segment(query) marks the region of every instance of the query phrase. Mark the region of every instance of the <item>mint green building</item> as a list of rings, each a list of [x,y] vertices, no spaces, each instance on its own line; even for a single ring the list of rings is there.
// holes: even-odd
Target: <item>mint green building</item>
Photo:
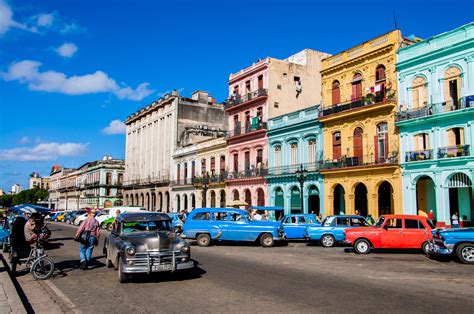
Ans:
[[[457,212],[466,225],[472,225],[474,216],[474,199],[472,185],[474,178],[474,23],[470,23],[450,31],[437,35],[413,45],[398,50],[397,67],[399,85],[399,111],[396,118],[400,136],[400,149],[404,213],[409,214],[427,214],[432,210],[439,225],[451,225],[451,215]]]

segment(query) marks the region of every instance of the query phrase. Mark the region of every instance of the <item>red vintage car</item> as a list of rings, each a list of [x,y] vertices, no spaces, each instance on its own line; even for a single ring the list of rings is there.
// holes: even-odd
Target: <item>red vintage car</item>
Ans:
[[[344,243],[352,245],[356,253],[361,254],[365,254],[369,253],[371,249],[375,248],[400,249],[422,249],[425,254],[428,254],[430,243],[432,239],[432,229],[434,229],[433,223],[425,217],[413,215],[385,215],[380,217],[376,224],[372,227],[344,229],[345,236]]]

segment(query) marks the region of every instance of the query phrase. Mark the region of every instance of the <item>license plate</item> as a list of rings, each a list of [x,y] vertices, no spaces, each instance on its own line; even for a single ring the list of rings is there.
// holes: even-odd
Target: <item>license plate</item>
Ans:
[[[173,265],[171,264],[164,264],[162,265],[152,265],[152,270],[153,272],[164,271],[172,271],[173,269]]]

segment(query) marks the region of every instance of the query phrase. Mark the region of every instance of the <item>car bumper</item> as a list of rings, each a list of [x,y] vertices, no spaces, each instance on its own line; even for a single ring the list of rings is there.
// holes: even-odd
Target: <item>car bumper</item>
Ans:
[[[430,242],[429,254],[438,255],[452,255],[454,252],[454,245],[444,245],[444,247],[438,245],[434,242]]]
[[[122,269],[123,272],[128,274],[139,273],[144,273],[165,272],[170,272],[194,268],[194,261],[189,261],[182,263],[178,263],[174,265],[165,265],[171,267],[169,268],[163,269],[159,269],[155,268],[152,266],[148,267],[148,266],[125,265],[124,265]],[[164,265],[157,265],[160,266],[166,266]]]
[[[344,239],[340,242],[342,242],[342,244],[347,245],[352,245],[352,241]]]

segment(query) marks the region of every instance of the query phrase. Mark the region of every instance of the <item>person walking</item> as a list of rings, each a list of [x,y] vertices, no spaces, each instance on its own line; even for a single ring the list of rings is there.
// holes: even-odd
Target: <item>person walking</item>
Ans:
[[[80,256],[80,269],[87,270],[92,256],[93,249],[98,243],[100,235],[100,227],[98,222],[95,218],[95,210],[88,208],[87,211],[88,216],[85,220],[81,225],[76,234],[75,239],[81,242],[79,254]]]
[[[434,215],[433,210],[430,210],[429,215],[428,213],[428,218],[432,221],[434,221]]]
[[[452,215],[451,220],[451,227],[454,228],[459,228],[459,221],[458,212],[456,212]]]

